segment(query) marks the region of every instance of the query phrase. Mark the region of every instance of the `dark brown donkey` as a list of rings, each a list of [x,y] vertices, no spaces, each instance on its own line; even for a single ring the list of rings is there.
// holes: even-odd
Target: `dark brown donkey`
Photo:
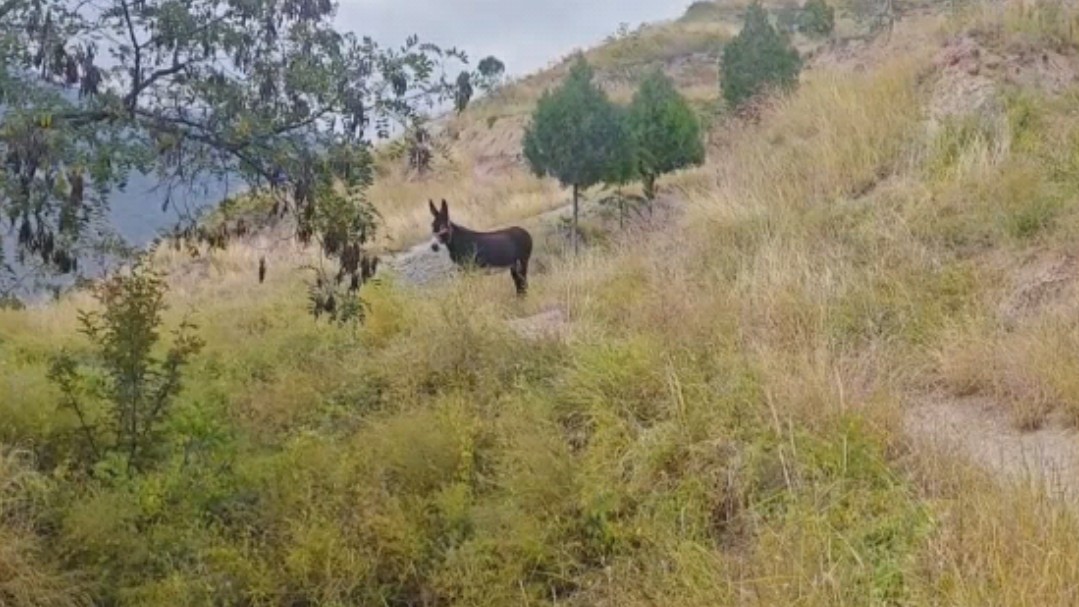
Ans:
[[[480,268],[509,268],[518,294],[523,296],[527,290],[527,276],[529,260],[532,250],[532,238],[526,230],[516,226],[489,232],[474,231],[451,222],[447,202],[443,198],[440,210],[429,200],[430,211],[434,218],[432,225],[432,232],[436,239],[431,248],[438,251],[438,242],[447,247],[452,261],[460,267],[470,263]]]

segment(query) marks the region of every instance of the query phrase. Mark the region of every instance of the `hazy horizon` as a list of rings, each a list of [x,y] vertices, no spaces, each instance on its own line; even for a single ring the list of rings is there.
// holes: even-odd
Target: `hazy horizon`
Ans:
[[[673,19],[681,15],[690,2],[686,0],[643,0],[633,3],[617,0],[593,0],[585,5],[573,0],[550,0],[543,2],[516,0],[462,0],[451,2],[444,0],[340,0],[336,21],[339,29],[353,32],[359,36],[369,36],[381,44],[398,47],[410,34],[416,34],[424,41],[447,47],[455,46],[468,53],[472,66],[484,56],[493,55],[505,62],[508,75],[521,76],[543,68],[577,48],[585,48],[600,43],[624,22],[633,27],[643,23]]]

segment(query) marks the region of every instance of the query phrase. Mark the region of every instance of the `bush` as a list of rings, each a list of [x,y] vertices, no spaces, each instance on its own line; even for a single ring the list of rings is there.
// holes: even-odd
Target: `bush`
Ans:
[[[194,325],[185,321],[174,334],[173,343],[163,360],[156,358],[152,352],[158,340],[166,288],[160,276],[139,263],[128,276],[118,275],[101,283],[95,290],[95,297],[104,307],[104,312],[80,313],[81,332],[92,341],[97,350],[92,373],[82,374],[74,357],[64,353],[54,359],[49,376],[62,392],[61,406],[75,412],[88,450],[96,463],[109,456],[128,472],[142,468],[150,462],[159,446],[159,432],[173,401],[181,390],[184,365],[201,349],[203,342],[192,333]]]
[[[748,7],[743,28],[736,38],[724,48],[721,69],[721,86],[723,95],[730,107],[737,108],[769,87],[789,89],[796,84],[802,65],[802,60],[786,36],[779,33],[771,24],[765,11],[757,1]]]
[[[807,0],[799,19],[799,28],[802,32],[812,36],[826,37],[833,33],[835,25],[835,13],[834,8],[828,5],[825,0]]]
[[[689,5],[684,14],[680,20],[684,22],[718,21],[722,19],[723,11],[719,4],[710,0],[698,0]]]

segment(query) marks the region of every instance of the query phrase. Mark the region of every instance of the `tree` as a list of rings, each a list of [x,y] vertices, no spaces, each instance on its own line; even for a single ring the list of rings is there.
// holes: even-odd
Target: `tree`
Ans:
[[[130,275],[116,275],[96,287],[95,296],[103,308],[103,312],[80,313],[81,330],[95,345],[94,368],[90,373],[81,372],[79,363],[70,354],[62,353],[53,360],[48,377],[59,387],[62,397],[61,406],[75,413],[88,452],[95,463],[108,455],[118,456],[128,472],[144,469],[162,447],[160,434],[172,403],[181,390],[185,365],[203,346],[203,341],[193,334],[195,326],[184,321],[174,333],[172,344],[164,358],[159,359],[152,353],[159,338],[166,288],[160,275],[144,265],[136,265]]]
[[[703,164],[705,153],[700,122],[693,110],[685,99],[676,89],[673,81],[657,69],[643,80],[631,103],[629,110],[629,124],[636,151],[637,165],[644,187],[645,196],[651,206],[655,196],[655,182],[658,176],[683,168]]]
[[[14,228],[18,254],[37,257],[48,269],[62,273],[74,272],[92,218],[104,216],[110,191],[121,189],[131,172],[154,173],[165,188],[164,206],[170,204],[173,188],[209,176],[238,176],[254,188],[266,187],[279,194],[274,217],[292,216],[299,240],[317,239],[328,256],[336,257],[353,274],[359,271],[356,253],[374,233],[373,213],[362,192],[372,182],[370,137],[388,138],[394,122],[410,123],[424,108],[452,99],[460,109],[468,100],[445,75],[445,64],[451,60],[468,63],[464,53],[410,39],[399,49],[382,48],[371,40],[337,32],[332,25],[336,4],[331,0],[5,0],[0,7],[0,211]],[[189,225],[174,232],[179,237],[221,245],[230,236]],[[318,209],[328,202],[336,217]]]
[[[606,95],[593,81],[593,71],[582,55],[577,55],[568,76],[557,90],[545,92],[539,101],[523,139],[523,153],[536,176],[551,176],[557,178],[562,184],[573,188],[573,243],[575,254],[578,250],[579,192],[612,176],[612,164],[617,162],[631,141],[626,122],[621,120],[618,110],[608,99]]]
[[[721,86],[724,97],[731,107],[738,108],[747,101],[771,87],[786,89],[794,87],[801,69],[801,59],[786,36],[776,31],[769,21],[767,14],[757,0],[747,7],[744,25],[741,31],[723,50],[721,69]]]
[[[622,124],[627,136],[625,144],[614,148],[608,162],[603,180],[605,184],[617,187],[616,200],[618,208],[620,228],[624,225],[626,199],[622,193],[622,187],[640,177],[638,166],[638,150],[632,132],[631,116],[628,109],[619,106],[615,106],[618,121]]]
[[[478,63],[477,68],[479,79],[479,86],[483,89],[489,91],[493,89],[499,85],[505,73],[505,66],[502,61],[493,56],[487,56]]]
[[[826,37],[832,34],[835,24],[835,12],[833,7],[827,4],[825,0],[807,0],[799,17],[799,29],[806,34],[813,36]]]

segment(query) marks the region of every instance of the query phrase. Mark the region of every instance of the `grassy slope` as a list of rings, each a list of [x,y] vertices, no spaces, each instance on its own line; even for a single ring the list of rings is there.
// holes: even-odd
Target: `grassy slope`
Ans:
[[[253,604],[600,605],[1075,604],[1077,516],[1036,491],[998,485],[953,458],[912,445],[900,430],[903,411],[915,394],[990,393],[1027,425],[1054,411],[1078,411],[1075,303],[1028,307],[1010,325],[998,319],[998,304],[1041,255],[1070,255],[1079,224],[1074,163],[1079,124],[1070,90],[1051,95],[1030,87],[1002,96],[1002,121],[954,120],[929,135],[923,122],[938,82],[932,56],[952,32],[965,31],[1004,57],[1051,48],[1072,52],[1074,17],[1006,8],[977,10],[960,22],[926,18],[901,24],[889,46],[863,48],[864,71],[850,70],[842,59],[806,73],[799,92],[770,109],[759,125],[721,126],[709,165],[667,181],[688,206],[686,221],[645,243],[590,252],[577,264],[555,261],[526,302],[513,301],[506,277],[469,277],[424,293],[388,282],[371,290],[371,321],[353,333],[316,324],[303,315],[296,274],[276,271],[262,290],[250,287],[251,251],[231,251],[203,263],[211,278],[177,280],[172,318],[193,311],[208,342],[169,426],[175,455],[158,470],[139,478],[76,482],[69,472],[76,437],[43,373],[47,357],[60,347],[87,348],[74,334],[77,297],[43,310],[0,313],[0,602],[22,605],[85,604],[89,598],[133,605]],[[460,199],[467,222],[498,224],[559,204],[555,189],[514,169],[475,170],[514,146],[503,129],[527,106],[525,94],[461,119],[458,163],[425,185],[383,184],[377,195],[398,240],[421,234],[426,197]],[[565,307],[572,321],[572,340],[529,342],[514,335],[503,321],[553,306]]]

